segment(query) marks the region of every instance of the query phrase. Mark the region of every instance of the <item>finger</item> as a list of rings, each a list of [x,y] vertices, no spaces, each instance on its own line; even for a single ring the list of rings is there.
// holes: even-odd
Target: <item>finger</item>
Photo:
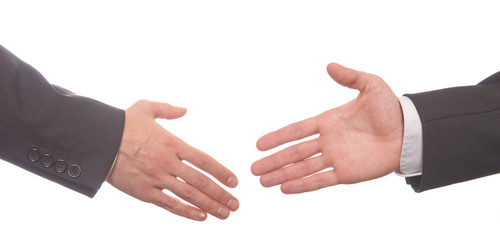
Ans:
[[[252,164],[251,170],[254,175],[259,176],[265,174],[283,167],[292,163],[294,163],[310,157],[319,152],[320,150],[317,139],[314,139],[294,145],[271,155],[260,160],[259,160]]]
[[[149,105],[150,108],[153,113],[155,118],[170,119],[176,119],[181,117],[185,115],[186,111],[187,111],[186,108],[174,106],[167,103],[156,102],[152,101],[148,101]]]
[[[214,216],[221,219],[225,219],[229,217],[230,211],[227,207],[221,204],[210,197],[189,184],[180,180],[171,178],[171,180],[166,180],[165,185],[160,187],[169,190],[177,196],[186,201],[196,206]]]
[[[184,203],[177,199],[164,193],[159,189],[157,189],[152,192],[152,199],[150,202],[154,204],[159,207],[163,208],[174,214],[185,217],[189,219],[200,221],[204,221],[207,217],[206,212],[200,209]]]
[[[237,186],[238,180],[234,173],[233,173],[213,158],[207,154],[187,144],[183,144],[181,148],[178,153],[178,157],[189,162],[200,169],[208,173],[227,186],[233,188]]]
[[[352,69],[344,67],[336,63],[330,63],[327,67],[327,71],[331,78],[335,80],[335,81],[343,86],[362,91],[365,89],[370,79],[374,77],[374,75],[362,72]]]
[[[260,180],[261,184],[265,187],[269,187],[281,184],[296,179],[308,176],[312,174],[322,170],[326,168],[327,166],[323,160],[323,156],[317,156],[319,157],[314,157],[294,164],[288,167],[277,170],[269,173],[262,176]]]
[[[260,138],[257,142],[257,148],[261,151],[265,151],[271,149],[288,142],[298,140],[312,135],[318,133],[317,117],[307,119],[289,125],[276,131],[267,134]]]
[[[175,174],[182,179],[187,183],[202,192],[209,196],[214,200],[225,206],[233,211],[237,210],[239,206],[239,203],[237,199],[209,178],[196,170],[182,163],[182,166],[179,170],[179,174]]]
[[[340,182],[336,174],[335,170],[331,170],[329,171],[323,172],[304,178],[296,179],[282,184],[281,189],[282,192],[288,194],[300,193],[312,191],[320,189],[325,187],[332,186],[339,184]]]

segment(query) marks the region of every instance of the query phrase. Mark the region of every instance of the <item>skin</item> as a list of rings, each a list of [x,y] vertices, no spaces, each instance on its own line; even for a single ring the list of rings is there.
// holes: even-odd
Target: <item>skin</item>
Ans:
[[[357,98],[341,106],[334,108],[314,117],[294,123],[278,130],[267,134],[257,141],[257,148],[262,151],[267,151],[283,144],[319,134],[317,138],[311,140],[303,141],[261,159],[252,164],[251,169],[253,174],[260,177],[261,184],[265,187],[280,185],[283,193],[289,194],[306,192],[340,184],[352,184],[370,180],[384,176],[398,169],[401,152],[403,133],[403,117],[397,96],[392,91],[388,85],[378,76],[347,68],[335,63],[327,65],[327,72],[338,84],[359,91]]]
[[[214,177],[221,183],[232,188],[236,187],[238,180],[234,174],[210,156],[189,145],[165,129],[154,120],[157,119],[176,119],[181,117],[186,113],[186,109],[162,103],[140,100],[125,111],[125,125],[121,144],[114,167],[108,179],[109,183],[118,189],[142,201],[154,204],[180,216],[199,221],[205,220],[208,213],[220,219],[225,219],[229,216],[231,211],[236,211],[239,206],[238,200],[216,183],[202,173],[184,163],[186,161]],[[164,188],[177,196],[172,196],[164,192]],[[181,198],[190,204],[180,201]]]

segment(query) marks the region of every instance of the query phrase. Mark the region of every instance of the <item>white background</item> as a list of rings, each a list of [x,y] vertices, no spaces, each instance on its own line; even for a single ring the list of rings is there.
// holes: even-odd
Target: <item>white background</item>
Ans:
[[[189,143],[210,154],[236,173],[241,183],[231,192],[240,199],[241,208],[224,221],[212,217],[201,223],[181,218],[155,206],[135,200],[105,183],[93,200],[2,161],[0,165],[0,239],[383,239],[498,239],[500,219],[500,176],[493,176],[417,194],[399,177],[393,174],[367,183],[338,186],[300,195],[283,195],[277,187],[264,189],[250,172],[251,162],[268,155],[255,149],[255,141],[265,133],[340,105],[355,97],[356,92],[339,86],[327,76],[325,68],[329,62],[335,61],[349,67],[377,74],[385,79],[397,95],[462,85],[472,85],[499,70],[500,41],[498,5],[483,1],[311,1],[78,1],[15,1],[0,1],[0,43],[40,71],[50,82],[117,107],[126,108],[139,99],[150,99],[188,107],[188,114],[179,120],[161,121],[163,126]]]

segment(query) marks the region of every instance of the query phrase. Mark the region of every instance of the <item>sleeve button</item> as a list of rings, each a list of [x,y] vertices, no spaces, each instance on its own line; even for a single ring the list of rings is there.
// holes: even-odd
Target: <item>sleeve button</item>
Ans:
[[[28,156],[29,161],[32,162],[37,162],[40,158],[40,151],[39,153],[38,149],[34,148],[33,149],[29,151]]]
[[[68,171],[68,175],[72,178],[78,178],[81,174],[81,168],[77,165],[73,165],[69,167]]]
[[[53,164],[54,163],[53,159],[50,154],[44,154],[41,158],[41,162],[42,166],[46,168],[50,168]]]
[[[67,166],[64,160],[60,159],[55,162],[55,169],[57,173],[62,173],[66,171],[67,167]]]

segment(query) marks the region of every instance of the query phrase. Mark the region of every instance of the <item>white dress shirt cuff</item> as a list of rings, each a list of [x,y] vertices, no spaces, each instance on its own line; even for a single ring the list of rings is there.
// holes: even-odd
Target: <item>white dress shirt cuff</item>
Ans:
[[[403,112],[404,124],[404,131],[403,142],[400,161],[400,168],[395,172],[398,176],[407,177],[417,176],[422,174],[423,150],[422,124],[418,113],[412,101],[407,97],[403,96],[398,98]]]

